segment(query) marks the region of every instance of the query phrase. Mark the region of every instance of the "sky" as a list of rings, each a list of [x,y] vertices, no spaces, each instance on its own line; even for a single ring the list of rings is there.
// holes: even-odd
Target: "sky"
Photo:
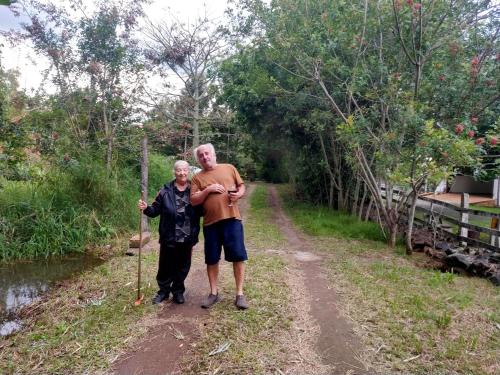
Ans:
[[[30,46],[24,44],[18,47],[12,47],[0,35],[0,40],[1,62],[4,69],[18,69],[21,74],[19,78],[20,87],[28,92],[34,91],[39,87],[43,80],[41,72],[49,66],[49,62],[46,58],[36,55]],[[153,21],[161,21],[163,16],[165,16],[169,10],[173,14],[181,21],[188,23],[206,12],[208,18],[214,20],[222,18],[227,5],[227,0],[153,0],[153,2],[145,8],[147,16]],[[8,7],[0,5],[0,31],[7,31],[10,29],[20,29],[20,22],[27,21],[26,17],[15,17]],[[46,87],[48,92],[53,91],[49,85]],[[90,0],[86,0],[90,4],[94,3]]]

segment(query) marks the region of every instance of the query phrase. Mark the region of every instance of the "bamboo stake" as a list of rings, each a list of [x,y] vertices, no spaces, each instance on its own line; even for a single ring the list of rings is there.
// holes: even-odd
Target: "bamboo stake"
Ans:
[[[144,296],[141,292],[140,288],[141,282],[141,264],[142,242],[142,233],[143,229],[142,216],[142,211],[140,211],[139,230],[139,242],[138,263],[138,271],[137,292],[137,298],[135,302],[134,303],[135,306],[139,306],[142,302]],[[141,191],[141,200],[144,200],[144,191]]]

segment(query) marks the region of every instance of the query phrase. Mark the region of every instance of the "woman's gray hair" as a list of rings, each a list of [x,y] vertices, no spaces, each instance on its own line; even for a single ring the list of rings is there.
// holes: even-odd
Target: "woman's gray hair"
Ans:
[[[194,157],[197,163],[200,165],[200,162],[198,156],[198,150],[202,147],[208,147],[209,149],[212,153],[214,157],[216,157],[215,150],[214,146],[210,143],[208,143],[200,145],[193,150]]]
[[[183,160],[177,160],[174,164],[173,169],[175,173],[175,170],[180,167],[185,167],[189,168],[189,163],[187,161]]]

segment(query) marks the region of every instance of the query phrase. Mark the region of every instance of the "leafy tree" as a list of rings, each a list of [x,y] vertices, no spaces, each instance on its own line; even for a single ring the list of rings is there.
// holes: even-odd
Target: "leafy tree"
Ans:
[[[57,5],[51,2],[39,2],[35,0],[19,2],[30,19],[30,24],[24,25],[24,31],[11,34],[18,38],[31,40],[37,52],[49,58],[53,75],[53,82],[59,90],[60,107],[67,113],[67,123],[74,139],[84,148],[89,142],[106,145],[105,158],[108,174],[111,170],[114,143],[120,127],[129,126],[135,121],[140,111],[138,107],[138,99],[142,92],[145,75],[137,43],[133,36],[138,18],[142,16],[142,1],[111,2],[107,1],[98,1],[94,4],[95,10],[85,8],[83,3],[71,2],[69,6],[65,4]]]
[[[275,94],[277,98],[270,109],[276,110],[282,102],[290,102],[287,115],[296,116],[289,124],[294,126],[290,134],[294,140],[306,131],[308,143],[316,136],[321,162],[330,179],[330,191],[337,190],[339,204],[346,196],[357,202],[361,191],[369,191],[388,236],[389,243],[394,246],[403,215],[408,216],[407,249],[411,252],[411,231],[417,193],[424,182],[452,173],[455,167],[475,164],[474,156],[482,150],[469,138],[454,133],[457,122],[468,124],[478,120],[470,114],[485,107],[484,113],[498,106],[497,92],[475,88],[482,72],[478,49],[482,50],[489,65],[487,76],[498,66],[492,54],[497,49],[498,9],[487,2],[464,1],[450,2],[437,0],[426,3],[408,1],[404,4],[398,1],[356,2],[295,1],[281,0],[266,6],[262,1],[244,1],[238,14],[248,14],[242,28],[248,31],[248,24],[256,25],[257,35],[252,45],[242,48],[250,54],[239,54],[244,58],[259,50],[267,63],[243,79],[237,69],[226,68],[229,73],[224,81],[228,100],[237,103],[232,109],[244,108],[248,102],[244,95],[235,97],[235,87],[241,86],[238,92],[251,91],[256,82],[265,82],[270,88],[265,95]],[[437,107],[435,94],[443,81],[434,71],[453,44],[468,45],[467,54],[460,55],[457,64],[471,68],[461,80],[450,81],[448,90],[442,97],[457,97],[453,106],[444,111]],[[393,185],[402,188],[404,192],[397,201],[393,202]],[[310,101],[307,112],[301,105],[305,98],[314,98],[315,102]],[[227,64],[242,65],[243,58]],[[387,188],[387,196],[382,195],[381,184]],[[349,186],[350,194],[343,193],[345,186]],[[259,101],[263,103],[266,99],[263,94]]]
[[[24,95],[18,91],[17,74],[11,71],[5,71],[2,67],[0,58],[0,165],[1,175],[10,179],[22,179],[26,177],[21,171],[22,162],[26,159],[26,153],[25,148],[31,143],[26,130],[22,122],[22,110],[24,107]]]

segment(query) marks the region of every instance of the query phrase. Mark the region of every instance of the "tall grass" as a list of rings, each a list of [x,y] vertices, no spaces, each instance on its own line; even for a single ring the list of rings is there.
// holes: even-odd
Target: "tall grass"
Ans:
[[[376,223],[360,221],[357,217],[338,211],[330,209],[327,207],[314,205],[291,198],[294,195],[284,191],[290,188],[283,185],[279,187],[281,196],[288,198],[283,200],[284,207],[288,215],[292,217],[294,223],[307,233],[316,236],[336,236],[341,238],[356,239],[363,239],[379,241],[386,241],[386,240],[380,228]]]
[[[83,252],[88,245],[97,244],[119,233],[136,227],[138,220],[136,204],[140,189],[138,168],[133,166],[121,166],[113,176],[108,177],[102,163],[88,156],[64,167],[52,167],[39,181],[4,181],[0,189],[0,260],[45,257],[73,252]],[[161,156],[150,154],[150,186],[160,186],[171,177],[172,161]]]

